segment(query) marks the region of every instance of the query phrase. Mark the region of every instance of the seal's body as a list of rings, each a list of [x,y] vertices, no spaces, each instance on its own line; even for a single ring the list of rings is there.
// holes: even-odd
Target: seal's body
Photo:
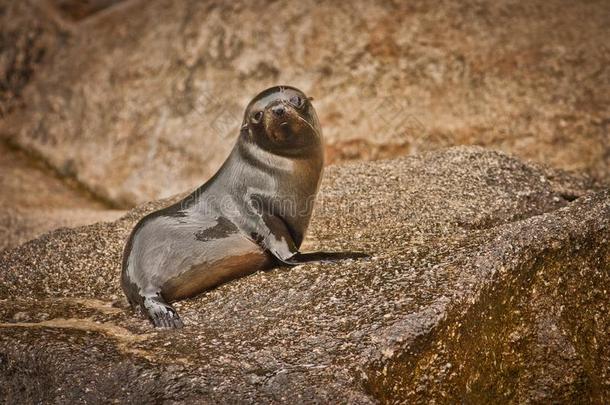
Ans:
[[[226,162],[210,180],[182,201],[144,217],[135,227],[127,243],[123,257],[122,286],[131,304],[146,313],[156,327],[182,327],[182,322],[176,312],[168,303],[200,293],[222,283],[280,263],[292,265],[307,261],[355,257],[339,253],[313,253],[303,254],[298,251],[308,226],[323,170],[323,139],[316,113],[306,96],[299,90],[289,87],[274,87],[261,93],[248,105],[238,140]]]

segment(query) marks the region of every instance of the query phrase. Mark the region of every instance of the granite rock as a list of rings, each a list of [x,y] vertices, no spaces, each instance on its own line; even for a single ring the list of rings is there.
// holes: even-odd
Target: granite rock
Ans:
[[[609,3],[604,0],[568,3],[558,0],[517,3],[510,1],[442,1],[434,4],[424,1],[358,1],[347,3],[332,1],[142,1],[97,0],[80,11],[73,1],[18,2],[23,9],[29,4],[56,4],[56,13],[47,13],[58,30],[52,47],[46,47],[45,59],[23,85],[17,83],[22,107],[3,120],[0,133],[25,149],[36,153],[62,174],[74,178],[97,195],[124,207],[172,195],[202,182],[216,171],[233,145],[246,103],[260,90],[276,84],[291,84],[312,95],[326,136],[328,161],[387,158],[460,144],[475,144],[502,150],[560,168],[586,172],[605,185],[610,181],[610,137],[608,133],[610,100]],[[36,58],[36,49],[25,40],[14,52]],[[29,25],[21,23],[25,31],[17,33],[27,39]]]
[[[610,396],[610,298],[610,191],[593,189],[587,180],[479,148],[460,147],[398,159],[344,164],[327,168],[305,249],[360,250],[372,254],[370,259],[330,264],[311,264],[256,273],[176,304],[187,326],[177,331],[154,330],[149,323],[126,308],[119,284],[121,251],[131,227],[144,214],[179,197],[142,205],[115,222],[60,229],[0,254],[0,396],[11,402],[144,402],[201,403],[290,402],[392,403],[420,401],[453,402],[606,402]]]

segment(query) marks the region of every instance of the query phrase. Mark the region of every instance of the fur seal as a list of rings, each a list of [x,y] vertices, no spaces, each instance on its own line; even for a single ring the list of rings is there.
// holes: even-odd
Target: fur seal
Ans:
[[[175,310],[169,303],[199,294],[220,284],[279,264],[290,265],[313,261],[328,261],[367,256],[359,253],[322,252],[300,253],[299,249],[310,221],[314,201],[322,176],[324,161],[323,139],[317,115],[308,97],[298,89],[287,86],[276,86],[261,92],[247,106],[238,139],[228,158],[212,178],[180,202],[145,216],[134,228],[124,250],[121,281],[122,287],[132,307],[140,309],[157,327],[176,328],[182,327],[183,323]]]

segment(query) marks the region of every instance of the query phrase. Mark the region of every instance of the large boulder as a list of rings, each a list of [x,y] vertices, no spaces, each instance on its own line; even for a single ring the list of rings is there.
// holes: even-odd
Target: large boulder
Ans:
[[[25,149],[35,151],[64,175],[73,177],[100,196],[125,206],[171,195],[200,183],[217,169],[232,146],[246,103],[260,90],[279,83],[296,85],[314,97],[328,142],[328,161],[396,156],[456,144],[478,144],[497,148],[563,168],[586,171],[600,180],[608,181],[610,162],[607,110],[609,98],[608,1],[571,2],[540,0],[519,4],[511,1],[481,2],[379,2],[293,1],[256,2],[242,1],[125,1],[93,14],[114,1],[94,1],[83,12],[73,8],[75,1],[46,2],[69,10],[56,46],[23,93],[24,108],[6,118],[1,133]]]
[[[49,7],[47,2],[28,0],[18,1],[0,0],[0,118],[24,106],[22,92],[27,85],[37,74],[40,67],[48,56],[68,34],[68,29],[53,11],[54,7]]]
[[[415,157],[328,167],[307,241],[307,249],[360,250],[372,253],[371,259],[333,264],[313,264],[256,273],[176,305],[187,327],[176,331],[154,330],[149,323],[124,308],[119,282],[121,251],[131,227],[144,214],[171,201],[159,201],[136,208],[116,222],[57,230],[4,253],[0,258],[0,396],[10,402],[190,402],[231,403],[258,402],[341,402],[350,403],[434,401],[439,402],[604,402],[610,398],[610,214],[610,191],[592,191],[585,180],[523,162],[503,154],[476,148],[456,148]]]
[[[48,231],[64,226],[78,226],[105,220],[115,220],[125,212],[109,209],[103,201],[98,201],[75,184],[66,182],[46,167],[19,150],[14,150],[0,143],[0,212],[0,250],[17,246]]]
[[[44,164],[46,157],[38,155],[36,148],[23,148],[11,139],[0,138],[0,230],[0,250],[16,246],[45,232],[63,226],[78,226],[102,220],[116,219],[120,212],[107,209],[114,203],[108,200],[104,201],[88,192],[82,184],[58,175],[57,168]],[[84,1],[61,0],[40,1],[36,0],[0,0],[0,119],[14,112],[22,111],[26,104],[23,93],[29,84],[38,77],[43,67],[51,60],[56,49],[65,46],[65,40],[72,35],[75,26],[61,15],[72,11],[74,16],[102,8],[113,0],[91,0],[86,5]]]

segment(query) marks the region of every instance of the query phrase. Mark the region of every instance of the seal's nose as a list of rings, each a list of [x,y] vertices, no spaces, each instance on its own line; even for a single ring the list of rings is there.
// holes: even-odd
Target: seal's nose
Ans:
[[[272,109],[273,114],[277,117],[281,117],[284,116],[285,112],[285,108],[283,105],[279,104],[280,105],[273,106]]]

